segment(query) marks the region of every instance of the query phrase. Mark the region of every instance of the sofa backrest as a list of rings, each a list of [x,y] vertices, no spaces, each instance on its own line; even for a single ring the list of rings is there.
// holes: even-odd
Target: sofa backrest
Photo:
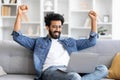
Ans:
[[[32,54],[33,55],[31,51],[21,46],[17,43],[13,41],[0,41],[0,66],[2,66],[4,70],[8,73],[20,73],[24,74],[22,73],[27,74],[36,74],[34,69],[33,60]],[[120,40],[98,40],[96,45],[92,47],[82,50],[76,53],[94,53],[99,54],[99,64],[103,64],[107,66],[108,67],[109,67],[113,58],[117,52],[120,52]]]
[[[0,41],[0,66],[2,66],[5,71],[5,72],[10,73],[14,73],[29,74],[35,74],[34,66],[33,65],[33,61],[32,52],[29,50],[21,46],[15,42],[13,41]]]
[[[120,52],[120,40],[98,40],[95,46],[91,47],[90,48],[79,51],[78,53],[94,53],[99,54],[99,59],[98,57],[99,61],[98,59],[99,63],[99,64],[103,64],[107,66],[108,67],[110,67],[112,61],[114,57],[117,52]]]

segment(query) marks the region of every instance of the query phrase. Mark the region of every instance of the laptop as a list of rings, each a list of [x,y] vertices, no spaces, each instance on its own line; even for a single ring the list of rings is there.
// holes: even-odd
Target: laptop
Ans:
[[[94,53],[75,53],[71,54],[69,62],[67,68],[60,68],[59,70],[66,72],[70,72],[73,71],[71,72],[84,73],[89,73],[94,72],[96,66],[97,68],[98,64],[98,56],[99,58],[98,54]]]

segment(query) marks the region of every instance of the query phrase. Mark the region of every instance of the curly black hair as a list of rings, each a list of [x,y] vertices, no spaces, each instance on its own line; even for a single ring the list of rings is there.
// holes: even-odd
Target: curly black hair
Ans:
[[[51,21],[56,20],[60,20],[63,26],[64,21],[64,17],[61,15],[57,13],[49,13],[51,14],[47,14],[45,17],[45,26],[50,26],[51,22]]]

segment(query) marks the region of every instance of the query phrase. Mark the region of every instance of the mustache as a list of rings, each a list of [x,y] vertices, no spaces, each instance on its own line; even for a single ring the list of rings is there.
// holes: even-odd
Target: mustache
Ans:
[[[59,31],[54,31],[54,33],[62,33]]]

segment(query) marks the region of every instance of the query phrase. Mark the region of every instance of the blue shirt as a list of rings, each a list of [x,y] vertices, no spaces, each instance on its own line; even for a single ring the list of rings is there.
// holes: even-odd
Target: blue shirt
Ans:
[[[35,70],[37,71],[38,77],[40,77],[42,72],[43,65],[47,56],[48,53],[51,46],[51,40],[49,36],[36,38],[32,38],[22,35],[23,34],[19,31],[17,32],[13,31],[12,33],[13,37],[13,39],[21,45],[33,51],[34,62]],[[58,40],[68,52],[69,55],[73,52],[81,50],[95,45],[96,43],[97,38],[97,34],[94,32],[90,32],[90,37],[87,39],[78,39],[78,40],[71,38],[64,38],[60,37]]]

